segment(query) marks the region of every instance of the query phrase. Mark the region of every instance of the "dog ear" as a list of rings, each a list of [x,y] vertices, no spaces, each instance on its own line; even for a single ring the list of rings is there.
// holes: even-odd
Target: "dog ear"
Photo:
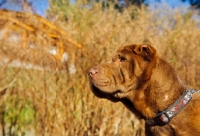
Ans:
[[[156,53],[156,51],[152,46],[145,44],[141,44],[143,45],[139,45],[135,46],[134,51],[135,53],[140,55],[146,60],[150,62]]]

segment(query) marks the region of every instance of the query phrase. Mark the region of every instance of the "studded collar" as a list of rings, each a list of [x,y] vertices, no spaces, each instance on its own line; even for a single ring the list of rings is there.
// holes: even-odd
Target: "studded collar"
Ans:
[[[178,100],[165,110],[162,112],[157,114],[155,118],[151,119],[149,119],[145,120],[146,124],[153,125],[153,126],[155,125],[159,125],[161,126],[166,124],[170,122],[172,118],[176,116],[184,107],[186,107],[189,102],[192,98],[192,95],[197,92],[198,92],[200,91],[190,90],[187,89],[181,96]]]

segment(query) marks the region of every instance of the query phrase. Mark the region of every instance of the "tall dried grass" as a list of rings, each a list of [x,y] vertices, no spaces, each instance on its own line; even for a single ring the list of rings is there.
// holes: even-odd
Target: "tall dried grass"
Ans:
[[[41,135],[48,136],[52,135],[77,136],[138,136],[143,135],[142,122],[138,120],[120,103],[112,103],[107,100],[96,98],[91,92],[89,88],[88,81],[87,72],[89,68],[99,63],[108,61],[117,48],[129,44],[148,43],[155,47],[158,51],[159,55],[171,63],[185,82],[192,88],[200,89],[200,59],[200,32],[198,28],[198,22],[195,23],[192,19],[193,12],[189,12],[183,16],[180,10],[172,13],[169,9],[158,11],[162,13],[168,12],[169,14],[165,15],[163,19],[158,18],[158,12],[148,12],[144,7],[140,9],[132,6],[120,13],[111,8],[103,12],[100,4],[96,4],[92,9],[80,8],[76,5],[73,6],[66,12],[68,16],[68,22],[63,19],[62,13],[57,13],[57,19],[53,22],[67,31],[69,36],[74,38],[84,46],[80,49],[73,49],[75,56],[74,60],[77,72],[74,74],[69,74],[68,70],[63,69],[49,70],[45,66],[50,60],[47,59],[45,53],[41,56],[36,53],[32,54],[29,51],[26,55],[27,50],[23,48],[24,55],[15,55],[23,49],[19,48],[16,48],[17,51],[13,52],[5,51],[6,48],[16,43],[8,43],[5,41],[1,41],[1,52],[12,58],[11,60],[1,64],[0,71],[0,128],[1,130],[0,135]],[[14,67],[10,64],[17,59],[18,56],[22,59],[28,56],[34,57],[33,61],[40,59],[40,69],[35,69],[34,66],[28,68],[22,67]],[[56,65],[55,62],[50,65]]]

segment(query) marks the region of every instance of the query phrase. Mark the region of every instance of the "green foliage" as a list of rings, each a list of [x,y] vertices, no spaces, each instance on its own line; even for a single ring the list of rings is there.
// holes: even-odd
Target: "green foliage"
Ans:
[[[34,108],[32,107],[30,102],[28,102],[28,101],[24,104],[22,100],[19,100],[15,98],[10,97],[11,100],[6,103],[5,119],[5,123],[13,123],[17,121],[18,124],[23,125],[27,125],[31,124],[34,120],[35,112]],[[10,105],[10,104],[14,104],[15,105]]]

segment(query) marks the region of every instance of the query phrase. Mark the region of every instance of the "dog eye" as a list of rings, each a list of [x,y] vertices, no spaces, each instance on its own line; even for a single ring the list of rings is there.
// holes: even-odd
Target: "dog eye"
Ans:
[[[120,55],[119,54],[119,58],[120,62],[122,62],[126,60],[126,58]]]

